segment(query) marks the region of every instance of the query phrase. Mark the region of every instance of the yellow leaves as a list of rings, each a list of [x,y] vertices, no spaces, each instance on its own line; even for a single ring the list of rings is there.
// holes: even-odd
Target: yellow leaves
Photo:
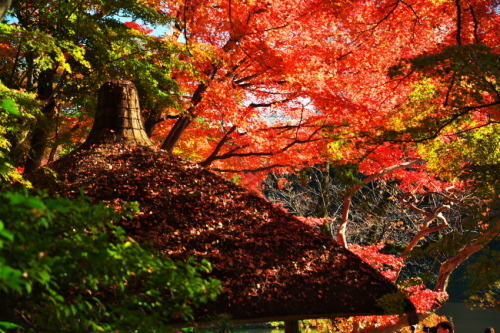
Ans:
[[[450,134],[441,136],[435,139],[417,144],[418,152],[428,163],[428,169],[440,177],[447,180],[452,180],[460,176],[464,171],[464,166],[469,164],[478,165],[494,165],[500,163],[500,126],[497,124],[490,125],[481,127],[467,131],[459,135]]]
[[[327,150],[331,159],[334,161],[342,160],[344,156],[343,152],[346,150],[343,149],[344,144],[341,140],[338,140],[328,143],[328,147]]]
[[[404,131],[411,127],[416,127],[420,126],[422,122],[430,118],[438,117],[435,98],[438,91],[437,88],[431,79],[427,78],[418,82],[414,85],[412,90],[408,95],[409,102],[403,107],[396,109],[389,121],[391,129],[397,131]]]

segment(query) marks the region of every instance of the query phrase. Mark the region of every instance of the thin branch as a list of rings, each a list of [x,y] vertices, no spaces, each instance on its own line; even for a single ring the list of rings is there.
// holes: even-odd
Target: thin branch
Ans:
[[[225,143],[229,140],[229,137],[237,128],[234,124],[218,143],[216,147],[210,156],[204,161],[199,164],[203,167],[208,167],[216,158],[217,160],[217,155],[220,151]]]
[[[474,29],[473,31],[475,43],[478,44],[480,43],[480,40],[478,32],[479,23],[477,18],[473,7],[472,4],[469,4],[469,8],[473,19],[474,25]]]
[[[283,152],[287,150],[293,146],[297,144],[307,143],[312,142],[319,141],[322,139],[320,138],[313,139],[313,135],[314,137],[321,129],[321,127],[320,127],[316,129],[309,135],[309,137],[308,138],[303,140],[297,139],[295,139],[290,143],[283,148],[282,149]]]
[[[73,5],[73,10],[69,13],[66,16],[65,14],[65,19],[69,19],[77,10],[80,10],[85,7],[81,4],[83,4],[85,0],[82,0],[78,3]],[[81,15],[76,15],[79,16]]]
[[[61,73],[60,79],[57,85],[52,91],[52,92],[48,98],[43,101],[47,103],[45,104],[49,104],[53,102],[56,95],[60,90],[62,86],[66,76],[68,72],[64,68],[62,75]],[[54,73],[56,71],[57,67],[53,69]]]
[[[447,90],[444,103],[443,104],[444,107],[448,106],[449,102],[450,95],[452,90],[455,83],[456,76],[456,72],[454,72],[452,76],[452,78]]]
[[[235,80],[234,81],[235,83],[239,85],[241,83],[257,77],[262,74],[260,73],[254,73],[256,74],[249,75],[245,77]]]
[[[249,153],[226,153],[216,157],[212,159],[215,160],[220,160],[227,159],[235,157],[241,157],[260,156],[271,156],[275,153],[271,152],[251,152]],[[233,151],[237,149],[232,150]]]
[[[17,69],[20,58],[21,48],[22,43],[20,42],[17,50],[15,60],[13,64],[12,70],[6,85],[9,87],[11,87],[16,70]]]
[[[414,237],[412,239],[401,255],[401,259],[406,260],[410,253],[413,249],[423,237],[427,235],[449,227],[449,225],[443,215],[439,213],[437,216],[427,217],[424,223],[418,234]],[[432,227],[428,227],[428,224],[435,219],[439,219],[443,221],[442,223],[437,226]],[[444,209],[447,210],[448,208]]]
[[[418,143],[423,142],[437,138],[442,131],[449,125],[453,123],[454,121],[467,114],[471,111],[489,107],[491,106],[500,105],[500,100],[491,103],[475,106],[469,106],[460,108],[461,111],[455,114],[441,124],[433,133],[428,136],[424,137],[420,139],[410,139],[406,140],[398,139],[384,139],[384,142],[407,143]],[[480,128],[484,126],[488,125],[495,122],[488,122],[487,124],[475,126],[474,129]],[[463,130],[462,131],[458,131],[455,133],[462,133],[470,130]],[[365,134],[365,136],[375,140],[375,138]]]
[[[292,165],[282,164],[275,164],[267,166],[258,168],[248,169],[245,168],[241,169],[228,169],[212,168],[209,170],[220,172],[240,172],[255,173],[263,171],[267,171],[272,169],[277,168],[294,167]]]
[[[427,235],[449,227],[449,225],[442,212],[449,210],[452,204],[460,202],[460,200],[451,194],[438,192],[426,192],[419,201],[413,193],[406,193],[401,197],[400,202],[406,205],[412,210],[425,216],[425,220],[420,229],[418,234],[414,236],[400,257],[405,261],[413,249],[423,237]],[[441,196],[445,199],[445,203],[430,211],[425,210],[417,207],[423,200],[426,197],[433,194]],[[433,220],[439,220],[441,223],[437,226],[431,227],[429,226]]]

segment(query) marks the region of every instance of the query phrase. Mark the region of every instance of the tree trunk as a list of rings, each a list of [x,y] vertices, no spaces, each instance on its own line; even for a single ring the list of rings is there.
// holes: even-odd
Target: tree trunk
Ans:
[[[162,149],[166,150],[171,153],[180,138],[182,134],[185,130],[191,123],[192,121],[191,117],[187,116],[182,116],[181,118],[177,120],[161,147]]]
[[[208,87],[208,83],[213,80],[219,68],[213,63],[213,68],[209,76],[208,82],[204,83],[199,84],[193,95],[191,99],[191,107],[187,110],[186,115],[182,116],[177,120],[164,142],[162,143],[161,148],[171,153],[179,140],[181,136],[195,118],[195,110],[197,105],[201,102],[203,98],[203,94]]]
[[[153,146],[153,143],[145,132],[141,115],[137,90],[135,86],[132,82],[124,80],[111,80],[102,85],[99,91],[98,103],[95,120],[91,131],[86,141],[80,147],[80,149],[88,149],[96,145],[118,144],[129,147],[140,146]]]
[[[498,230],[491,232],[487,232],[479,237],[475,242],[461,249],[457,255],[446,260],[441,266],[438,274],[438,278],[434,290],[439,292],[447,290],[448,285],[451,275],[455,270],[459,266],[466,260],[471,256],[482,249],[485,245],[492,241],[494,238],[498,236]]]
[[[149,138],[151,138],[153,133],[154,132],[157,125],[162,121],[161,118],[161,114],[162,113],[157,110],[151,110],[149,114],[144,122],[144,125],[145,131]]]
[[[298,320],[289,320],[284,322],[285,328],[285,333],[299,333],[299,325]]]
[[[42,72],[39,77],[37,89],[37,99],[47,102],[46,103],[36,124],[30,143],[30,149],[25,164],[24,174],[29,174],[38,168],[41,164],[47,145],[48,138],[56,108],[56,104],[53,96],[54,92],[53,85],[54,70],[50,69]]]
[[[1,20],[9,8],[12,2],[12,0],[0,0],[0,18]]]

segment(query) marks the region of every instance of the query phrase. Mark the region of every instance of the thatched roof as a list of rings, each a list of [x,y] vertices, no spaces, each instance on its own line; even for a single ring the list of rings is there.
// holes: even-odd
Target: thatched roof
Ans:
[[[142,213],[133,219],[120,222],[128,234],[139,242],[152,242],[157,249],[173,259],[184,260],[190,256],[211,261],[213,268],[211,276],[223,281],[225,291],[217,300],[198,309],[196,313],[196,321],[204,321],[215,315],[227,314],[236,322],[260,322],[264,321],[385,314],[375,303],[380,297],[398,291],[394,285],[361,259],[319,231],[305,224],[261,197],[244,189],[201,167],[156,148],[101,144],[80,149],[49,166],[59,176],[56,182],[50,172],[32,178],[35,186],[70,196],[78,194],[81,187],[89,197],[116,205],[126,202],[139,202]]]

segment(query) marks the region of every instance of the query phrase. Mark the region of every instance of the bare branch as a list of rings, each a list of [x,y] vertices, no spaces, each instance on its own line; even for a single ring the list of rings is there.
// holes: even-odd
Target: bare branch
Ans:
[[[236,147],[225,153],[218,156],[217,155],[220,151],[225,143],[229,140],[228,135],[232,133],[236,130],[235,126],[230,132],[225,135],[223,139],[221,139],[213,153],[204,161],[199,164],[203,166],[207,167],[216,160],[220,160],[238,157],[263,156],[271,156],[277,153],[272,151],[264,152],[258,152],[236,153],[244,148],[248,147],[248,145],[241,147]],[[305,139],[294,139],[284,147],[280,149],[282,153],[289,149],[293,146],[297,144],[301,144],[313,142],[321,140],[321,138],[313,138],[323,127],[318,127]],[[295,128],[299,129],[301,126],[296,126]],[[227,170],[223,172],[231,172]]]
[[[224,169],[212,168],[209,170],[220,172],[242,172],[255,173],[263,171],[267,171],[276,168],[280,168],[293,167],[292,165],[278,164],[274,164],[267,166],[258,168],[248,169],[232,169],[234,170],[228,169]]]
[[[446,260],[441,266],[439,271],[437,280],[436,285],[434,289],[436,291],[445,291],[448,285],[449,281],[451,275],[455,269],[472,255],[480,250],[493,239],[500,235],[500,223],[499,221],[493,230],[488,231],[479,236],[477,240],[473,243],[461,249],[458,254],[453,257]]]
[[[456,0],[455,2],[457,10],[457,28],[456,37],[457,43],[458,45],[462,45],[461,35],[462,31],[462,22],[461,18],[462,14],[462,9],[460,4],[460,0]]]
[[[346,237],[346,231],[348,220],[349,212],[351,201],[352,196],[358,191],[365,185],[389,173],[399,169],[409,167],[416,164],[422,163],[425,161],[421,159],[411,159],[411,160],[395,165],[386,168],[362,180],[362,184],[355,185],[350,189],[347,192],[344,199],[342,218],[337,234],[337,242],[346,248],[348,248]]]
[[[469,4],[469,8],[473,19],[474,25],[474,39],[476,44],[480,44],[480,40],[478,32],[479,24],[476,14],[472,5],[473,4]]]
[[[427,235],[449,227],[449,225],[442,212],[449,210],[454,203],[460,202],[461,201],[452,194],[448,193],[434,192],[426,192],[419,201],[413,193],[406,193],[401,197],[400,202],[406,205],[412,210],[425,216],[425,220],[416,236],[414,236],[400,257],[405,261],[413,249],[423,237]],[[437,207],[431,211],[427,211],[417,207],[423,200],[426,197],[433,194],[441,196],[445,199],[445,203]],[[430,227],[430,224],[435,220],[441,221],[438,226]],[[413,203],[409,200],[413,200]]]
[[[234,124],[218,143],[216,147],[210,156],[204,161],[199,164],[203,167],[208,167],[216,158],[217,160],[217,155],[220,151],[225,143],[228,141],[229,137],[237,128]]]

